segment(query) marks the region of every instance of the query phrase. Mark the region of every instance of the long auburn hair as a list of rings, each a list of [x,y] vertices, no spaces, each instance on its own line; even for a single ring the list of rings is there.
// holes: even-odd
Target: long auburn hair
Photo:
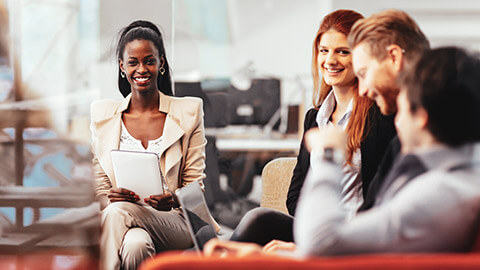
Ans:
[[[327,84],[323,78],[320,80],[318,64],[319,45],[322,35],[329,30],[334,30],[345,35],[347,37],[354,23],[364,16],[352,10],[347,10],[339,9],[325,16],[318,30],[313,43],[312,58],[312,65],[311,69],[313,80],[313,105],[318,110],[320,106],[332,89],[332,86]],[[354,91],[354,104],[351,116],[346,129],[348,139],[346,157],[347,164],[351,164],[354,152],[359,148],[365,136],[368,132],[369,121],[368,116],[369,109],[373,105],[373,101],[366,97],[362,97],[358,95],[358,91]],[[355,78],[355,86],[358,87],[358,80]]]

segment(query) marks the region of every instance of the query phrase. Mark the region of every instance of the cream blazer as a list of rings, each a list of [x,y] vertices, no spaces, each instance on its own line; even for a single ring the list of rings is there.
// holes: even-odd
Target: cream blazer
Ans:
[[[165,95],[160,92],[159,111],[167,113],[163,134],[164,146],[160,154],[160,166],[169,189],[174,192],[178,189],[194,181],[202,181],[205,177],[204,171],[205,167],[205,151],[206,141],[204,133],[202,100],[194,97],[174,97]],[[116,183],[110,154],[111,150],[119,149],[121,129],[122,113],[128,108],[131,98],[131,94],[122,100],[102,100],[92,103],[91,110],[92,147],[94,174],[96,185],[96,196],[107,194],[110,187],[116,187]]]

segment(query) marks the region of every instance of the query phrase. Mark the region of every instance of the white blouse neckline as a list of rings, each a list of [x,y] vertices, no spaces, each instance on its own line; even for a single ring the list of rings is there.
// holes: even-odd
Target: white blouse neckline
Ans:
[[[153,152],[159,154],[160,154],[160,150],[162,145],[163,134],[158,138],[153,140],[149,140],[148,143],[147,148],[146,148],[142,145],[141,140],[139,140],[132,136],[128,131],[123,121],[121,121],[121,125],[122,125],[121,129],[120,144],[120,150],[129,150],[138,151]]]

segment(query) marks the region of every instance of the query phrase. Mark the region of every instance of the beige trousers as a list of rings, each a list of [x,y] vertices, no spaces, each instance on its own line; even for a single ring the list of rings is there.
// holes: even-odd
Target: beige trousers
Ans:
[[[136,269],[144,259],[151,257],[160,251],[189,248],[193,245],[186,222],[184,218],[178,210],[172,210],[167,212],[155,210],[151,206],[146,207],[136,204],[128,202],[117,202],[109,205],[102,211],[102,232],[100,242],[100,269],[105,270],[116,270],[121,268],[127,270]]]

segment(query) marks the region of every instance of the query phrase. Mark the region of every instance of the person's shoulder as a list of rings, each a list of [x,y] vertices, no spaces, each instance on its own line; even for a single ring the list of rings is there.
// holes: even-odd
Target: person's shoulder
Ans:
[[[90,107],[91,115],[92,120],[95,121],[101,120],[110,117],[114,115],[118,106],[122,103],[122,99],[102,99],[104,100],[99,100],[92,102]]]
[[[202,99],[197,97],[186,96],[184,97],[168,96],[168,98],[170,98],[172,103],[180,105],[191,106],[195,106],[197,107],[202,105],[203,103]]]
[[[313,108],[308,109],[305,115],[306,120],[307,118],[309,119],[313,117],[317,117],[315,116],[317,115],[319,110],[313,107]]]
[[[313,108],[308,109],[306,113],[305,114],[305,123],[311,122],[315,120],[317,116],[319,110],[318,109],[313,107]]]
[[[392,124],[395,116],[395,114],[389,115],[385,115],[381,113],[380,108],[375,104],[377,103],[373,103],[369,110],[369,115],[371,120],[381,123]]]
[[[169,96],[167,97],[170,101],[170,106],[169,104],[170,109],[169,109],[171,114],[172,113],[176,115],[182,115],[184,116],[189,115],[193,117],[195,117],[200,113],[198,112],[203,111],[203,103],[202,99],[195,97],[181,97]]]
[[[304,124],[305,127],[310,127],[314,126],[316,122],[316,118],[319,110],[315,108],[310,108],[306,113],[305,115]]]
[[[441,193],[444,198],[448,193],[451,199],[456,198],[464,201],[473,198],[477,201],[480,195],[480,182],[476,180],[480,178],[480,168],[476,167],[477,168],[465,168],[453,170],[446,168],[432,168],[426,172],[417,176],[410,181],[415,184],[411,187],[414,191],[423,190],[422,196],[426,196],[427,190],[431,191],[433,197]]]
[[[376,104],[373,104],[369,110],[369,117],[370,127],[372,127],[378,130],[381,134],[385,135],[388,140],[392,138],[396,135],[396,131],[394,123],[395,114],[390,115],[386,115],[382,114],[380,110]]]

